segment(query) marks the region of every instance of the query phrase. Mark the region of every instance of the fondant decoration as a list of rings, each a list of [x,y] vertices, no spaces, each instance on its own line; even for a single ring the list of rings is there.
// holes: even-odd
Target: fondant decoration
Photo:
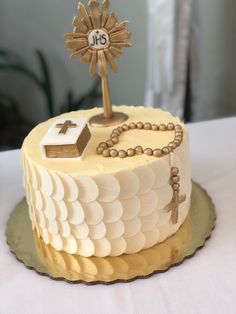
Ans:
[[[109,0],[103,0],[101,14],[99,11],[99,0],[89,0],[89,8],[86,8],[83,3],[79,2],[78,9],[82,17],[75,17],[73,21],[74,29],[72,33],[65,34],[66,42],[66,47],[72,51],[71,57],[76,57],[80,58],[82,63],[90,64],[89,72],[91,76],[94,76],[97,72],[102,80],[103,103],[104,111],[104,115],[95,116],[91,122],[94,126],[111,125],[122,123],[129,117],[122,113],[113,113],[108,81],[107,63],[113,72],[117,72],[118,67],[114,59],[123,56],[122,49],[132,47],[129,41],[131,34],[125,27],[128,23],[127,19],[120,24],[114,12],[109,13]]]
[[[141,155],[145,154],[148,156],[153,156],[157,158],[160,158],[173,152],[176,148],[180,146],[183,140],[183,127],[179,124],[175,125],[172,123],[156,125],[158,124],[152,124],[148,122],[145,123],[141,122],[136,123],[132,121],[129,125],[125,124],[113,130],[109,140],[100,143],[97,148],[97,154],[102,155],[107,158],[108,156],[113,158],[117,157],[121,158],[132,157],[136,155]],[[130,148],[126,150],[122,149],[118,150],[111,148],[120,142],[119,138],[122,133],[135,129],[143,130],[162,131],[175,131],[175,136],[173,141],[169,142],[168,145],[161,148],[144,148],[140,145],[133,148]]]
[[[44,137],[41,142],[42,151],[44,155],[48,158],[72,158],[81,157],[91,137],[91,134],[87,125],[87,119],[79,118],[80,119],[68,120],[59,120],[53,123]]]
[[[171,170],[171,183],[173,190],[173,197],[169,205],[168,206],[169,211],[173,212],[172,213],[171,218],[173,224],[177,224],[178,223],[178,219],[179,213],[178,214],[179,206],[180,204],[186,201],[186,195],[180,195],[180,183],[179,185],[180,180],[179,173],[179,169],[175,167],[174,166]]]

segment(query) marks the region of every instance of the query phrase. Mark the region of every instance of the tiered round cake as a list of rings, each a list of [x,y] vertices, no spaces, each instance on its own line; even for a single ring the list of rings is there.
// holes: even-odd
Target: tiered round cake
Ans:
[[[94,128],[85,122],[98,113],[102,113],[102,109],[95,108],[91,110],[68,113],[38,125],[26,138],[22,150],[22,159],[24,170],[24,181],[27,194],[27,199],[32,226],[45,243],[50,245],[57,250],[86,257],[94,256],[102,257],[136,253],[163,241],[177,231],[186,219],[190,207],[191,185],[191,178],[189,158],[189,143],[187,130],[178,118],[173,117],[170,113],[155,109],[146,109],[142,107],[122,106],[118,109],[129,116],[129,120],[123,124],[115,127],[99,128]]]

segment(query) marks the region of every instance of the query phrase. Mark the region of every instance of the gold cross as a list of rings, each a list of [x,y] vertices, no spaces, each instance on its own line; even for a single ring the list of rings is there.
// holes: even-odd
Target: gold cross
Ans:
[[[178,218],[179,214],[178,212],[179,208],[180,207],[178,206],[186,200],[186,195],[182,196],[179,195],[179,191],[174,191],[174,194],[172,199],[169,205],[168,206],[169,211],[172,211],[171,219],[173,224],[177,224],[178,222]]]
[[[72,123],[72,121],[70,120],[65,121],[63,124],[58,124],[57,123],[56,128],[60,128],[59,134],[64,134],[64,136],[67,132],[69,128],[76,128],[77,126],[77,124]]]

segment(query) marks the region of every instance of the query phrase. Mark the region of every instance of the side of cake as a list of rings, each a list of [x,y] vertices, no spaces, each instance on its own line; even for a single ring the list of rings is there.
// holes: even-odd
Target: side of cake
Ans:
[[[53,246],[56,250],[88,257],[93,256],[102,257],[136,253],[143,249],[149,248],[164,240],[175,233],[186,219],[190,207],[191,185],[191,178],[189,156],[189,144],[188,133],[185,127],[179,120],[168,113],[157,109],[146,109],[142,107],[134,107],[120,106],[120,110],[129,116],[129,120],[117,127],[98,128],[88,127],[91,134],[91,138],[80,160],[76,158],[59,159],[48,158],[43,155],[40,144],[51,126],[57,122],[69,121],[73,123],[76,119],[83,118],[88,119],[102,110],[98,108],[86,111],[80,111],[66,114],[43,123],[36,127],[25,140],[22,150],[22,160],[25,176],[24,180],[27,193],[27,199],[32,226],[45,243]]]

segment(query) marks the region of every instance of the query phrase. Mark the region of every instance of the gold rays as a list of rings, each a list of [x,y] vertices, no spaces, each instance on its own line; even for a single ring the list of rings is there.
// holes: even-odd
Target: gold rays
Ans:
[[[109,0],[103,0],[101,11],[99,9],[99,0],[90,0],[87,8],[80,1],[77,7],[82,17],[74,17],[73,24],[74,28],[72,33],[65,34],[66,42],[66,46],[72,51],[71,56],[80,58],[82,63],[90,64],[89,72],[92,77],[96,72],[102,77],[107,76],[107,65],[108,63],[113,72],[117,72],[117,65],[114,58],[120,58],[123,54],[122,49],[132,47],[129,41],[131,34],[125,27],[128,23],[128,21],[119,22],[114,12],[109,12]]]

